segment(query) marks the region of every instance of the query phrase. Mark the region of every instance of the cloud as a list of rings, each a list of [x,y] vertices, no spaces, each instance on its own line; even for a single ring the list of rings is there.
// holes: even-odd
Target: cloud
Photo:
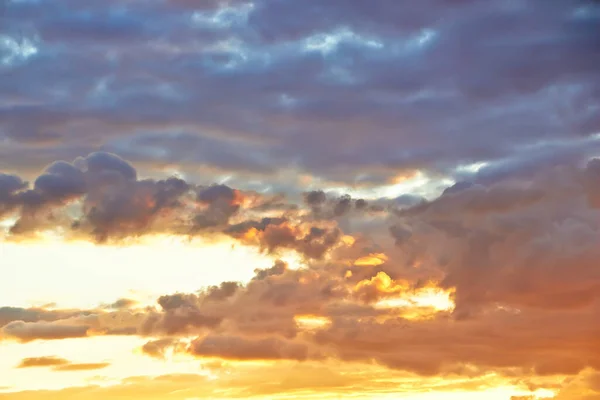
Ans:
[[[48,367],[61,366],[69,363],[69,361],[65,359],[57,357],[36,357],[32,358],[27,358],[23,359],[17,367],[18,368],[44,367]]]
[[[103,369],[109,366],[111,363],[70,363],[72,364],[61,365],[54,368],[54,371],[62,372],[85,371],[89,371]]]
[[[213,176],[227,175],[269,177],[284,184],[281,169],[290,168],[331,181],[380,185],[404,170],[451,171],[459,165],[482,161],[526,160],[534,153],[526,150],[545,141],[559,139],[568,142],[599,131],[597,85],[598,13],[593,3],[525,1],[509,5],[498,0],[485,7],[471,0],[454,3],[432,0],[409,4],[386,1],[379,7],[366,6],[359,1],[322,3],[312,1],[295,4],[277,1],[231,2],[223,9],[214,1],[202,6],[186,1],[158,3],[135,2],[113,14],[105,3],[95,2],[85,7],[70,0],[63,0],[52,10],[43,2],[11,2],[5,8],[2,33],[6,45],[0,57],[6,76],[0,111],[3,134],[10,142],[1,153],[6,167],[40,168],[57,159],[69,159],[98,150],[120,153],[156,172],[166,164],[212,171]]]
[[[206,2],[200,10],[188,1],[133,2],[118,12],[109,12],[106,3],[63,0],[51,7],[42,2],[11,2],[5,7],[0,35],[0,63],[4,78],[0,106],[0,160],[0,216],[17,220],[10,232],[13,239],[50,229],[103,243],[157,233],[227,236],[275,255],[291,249],[306,258],[299,271],[280,262],[261,270],[246,284],[230,282],[192,294],[169,294],[158,299],[156,309],[140,309],[123,299],[102,310],[0,309],[2,336],[22,341],[123,333],[156,337],[143,351],[159,357],[184,335],[198,336],[190,350],[194,356],[233,359],[307,360],[323,352],[336,359],[372,362],[425,375],[456,371],[468,364],[481,371],[517,368],[535,375],[576,374],[587,368],[599,368],[597,340],[598,300],[598,176],[595,160],[583,168],[581,162],[597,152],[598,108],[598,14],[575,2],[461,2],[425,1],[412,4],[390,1],[377,8],[360,1],[302,2],[256,1],[251,8],[234,1],[221,11],[216,2]],[[320,181],[365,187],[389,185],[395,175],[418,169],[434,179],[450,177],[460,182],[437,198],[404,197],[388,201],[376,217],[370,207],[379,202],[334,194]],[[451,294],[456,308],[413,319],[405,305],[383,308],[382,303],[410,298],[429,286]],[[557,396],[566,399],[598,394],[583,377]],[[285,188],[291,195],[275,205],[267,195],[249,194],[247,188]],[[478,173],[460,175],[458,165],[488,161]],[[287,178],[286,169],[314,178],[310,187]],[[306,314],[323,323],[309,329],[296,321]],[[355,262],[373,254],[385,254],[377,263]],[[306,192],[303,204],[291,196]],[[150,381],[152,389],[165,383]],[[182,175],[169,179],[172,170]]]
[[[4,208],[17,219],[10,229],[10,235],[15,239],[47,230],[64,230],[68,236],[89,237],[100,243],[159,233],[208,236],[222,234],[235,238],[248,245],[255,245],[270,254],[283,249],[293,249],[308,258],[320,259],[338,243],[342,233],[329,220],[319,224],[301,216],[292,204],[287,205],[280,196],[261,195],[255,192],[238,190],[222,184],[199,186],[175,177],[158,180],[137,178],[137,171],[130,163],[111,153],[95,152],[69,163],[62,161],[51,164],[35,181],[34,187],[30,189],[17,177],[5,178]],[[280,217],[255,219],[257,215],[278,211],[283,206]]]
[[[119,299],[115,302],[111,304],[106,305],[107,310],[108,309],[130,309],[135,307],[138,303],[137,301],[130,299],[124,298],[120,298],[122,299]]]
[[[185,349],[185,345],[181,342],[170,338],[165,338],[147,342],[142,346],[141,351],[145,354],[151,357],[162,359],[164,359],[168,351],[172,349],[175,352],[181,351],[182,353]]]
[[[65,325],[55,324],[48,322],[33,322],[13,321],[2,327],[1,332],[3,336],[10,338],[14,338],[22,342],[29,342],[35,340],[51,340],[73,338],[86,337],[89,327],[76,325]]]
[[[36,322],[41,321],[54,321],[74,317],[80,315],[86,315],[90,313],[88,312],[80,310],[50,310],[43,308],[31,308],[9,307],[0,307],[0,326],[5,325],[12,321]]]
[[[135,335],[153,337],[141,351],[158,358],[171,351],[182,352],[180,339],[196,337],[188,352],[193,355],[229,359],[283,359],[310,360],[325,357],[360,362],[374,361],[390,368],[409,371],[426,376],[444,373],[468,374],[468,365],[482,372],[515,369],[538,376],[575,375],[588,368],[600,368],[593,332],[597,330],[600,279],[596,271],[598,227],[597,202],[598,181],[596,158],[582,165],[567,163],[530,174],[509,175],[498,180],[458,183],[435,198],[411,204],[390,205],[379,217],[363,212],[343,214],[349,222],[344,231],[337,225],[335,213],[318,217],[310,205],[293,210],[259,209],[263,198],[223,185],[198,186],[185,182],[188,192],[174,197],[180,202],[192,201],[194,211],[187,214],[191,220],[200,213],[226,210],[227,217],[217,227],[201,234],[222,233],[270,252],[289,248],[307,257],[300,268],[291,268],[280,260],[266,269],[257,269],[249,283],[227,282],[192,293],[174,293],[159,297],[155,308],[133,308],[127,302],[111,309],[89,310],[1,309],[3,335],[22,341],[98,335]],[[108,186],[140,182],[124,163],[108,156],[92,176]],[[318,203],[333,210],[348,197],[326,198]],[[503,339],[501,348],[494,344]]]
[[[280,249],[292,249],[308,258],[317,259],[323,258],[325,254],[338,244],[342,236],[341,231],[337,228],[324,228],[302,224],[295,225],[282,218],[273,218],[267,217],[257,221],[248,221],[238,224],[230,226],[225,232],[245,244],[256,245],[268,253],[274,253]]]
[[[53,371],[63,372],[80,371],[87,371],[100,369],[108,367],[110,363],[73,363],[67,359],[50,356],[44,357],[24,358],[16,368],[51,367]]]
[[[15,193],[20,190],[27,186],[25,182],[24,182],[17,176],[6,174],[0,174],[0,218],[7,214],[11,211],[18,205],[18,201],[16,198]]]
[[[104,307],[96,309],[80,310],[62,309],[50,310],[42,308],[22,308],[8,307],[0,308],[0,338],[15,339],[24,343],[36,340],[56,340],[101,335],[129,335],[138,333],[144,321],[154,319],[155,313],[150,310],[145,310],[130,308],[122,308]]]
[[[490,186],[476,185],[445,193],[435,200],[400,211],[401,224],[391,230],[404,250],[428,253],[429,262],[436,263],[445,275],[442,286],[456,288],[457,311],[462,312],[482,304],[507,303],[516,307],[575,308],[593,303],[597,298],[598,277],[593,266],[599,255],[593,245],[598,235],[598,222],[593,198],[598,181],[592,178],[596,160],[591,160],[585,168],[556,167],[537,174],[532,180],[508,179]]]
[[[257,271],[249,283],[227,282],[192,293],[170,293],[159,297],[153,307],[143,308],[124,298],[91,310],[0,307],[1,337],[23,342],[103,335],[136,335],[149,338],[141,351],[159,359],[172,351],[228,360],[337,360],[374,364],[422,375],[528,374],[540,379],[564,375],[574,379],[559,390],[557,398],[598,397],[592,370],[600,369],[598,345],[600,277],[598,270],[600,227],[599,94],[599,7],[591,2],[505,1],[384,1],[377,7],[360,0],[220,2],[134,2],[115,8],[102,1],[57,0],[51,7],[44,2],[8,2],[3,10],[0,32],[0,69],[3,77],[0,110],[0,219],[10,225],[5,239],[17,240],[47,232],[104,244],[160,234],[222,239],[255,247],[274,258],[291,251],[303,259],[299,268],[280,261]],[[103,364],[68,364],[67,369],[96,368]],[[159,381],[143,380],[151,387],[172,387]],[[188,348],[181,340],[195,338]]]
[[[286,342],[280,339],[274,338],[269,338],[257,340],[251,340],[239,337],[223,336],[207,336],[192,343],[190,351],[193,355],[207,357],[217,357],[226,359],[243,360],[254,360],[258,359],[267,360],[285,359],[304,360],[308,358],[308,351],[305,345]]]

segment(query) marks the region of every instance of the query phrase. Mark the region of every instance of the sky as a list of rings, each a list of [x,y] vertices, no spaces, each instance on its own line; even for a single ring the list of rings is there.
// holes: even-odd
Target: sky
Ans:
[[[231,400],[235,399],[480,400],[600,400],[600,2],[583,0],[0,0],[0,400]]]

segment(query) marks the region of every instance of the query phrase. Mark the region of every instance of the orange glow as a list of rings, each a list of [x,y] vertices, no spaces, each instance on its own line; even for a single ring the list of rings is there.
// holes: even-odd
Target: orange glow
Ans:
[[[258,237],[259,235],[259,231],[255,228],[253,227],[248,230],[249,231],[244,232],[243,237],[242,235],[242,240],[246,242],[251,242],[255,241]]]
[[[314,179],[311,175],[305,174],[301,174],[298,179],[299,183],[303,185],[303,186],[307,186],[311,184],[314,180]]]
[[[391,177],[390,183],[395,184],[400,184],[415,178],[419,173],[419,171],[418,170],[414,170],[412,171],[408,171],[397,175],[392,178]]]
[[[250,201],[251,199],[245,197],[243,193],[239,190],[235,189],[233,191],[234,196],[231,202],[232,205],[243,205]]]
[[[384,271],[379,271],[377,275],[368,280],[361,281],[356,285],[355,290],[359,290],[367,286],[371,286],[375,287],[378,291],[385,294],[400,293],[409,289],[409,282],[400,280],[396,281],[394,280],[388,275]]]

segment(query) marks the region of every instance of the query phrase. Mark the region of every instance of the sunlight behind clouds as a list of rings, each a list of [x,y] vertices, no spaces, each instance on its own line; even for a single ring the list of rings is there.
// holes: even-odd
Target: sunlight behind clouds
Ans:
[[[131,297],[143,303],[154,300],[159,294],[179,292],[193,292],[201,288],[227,281],[248,281],[254,274],[254,269],[270,267],[273,257],[263,255],[256,249],[240,245],[232,246],[231,242],[216,243],[172,237],[154,237],[126,246],[98,246],[82,241],[64,242],[59,240],[27,243],[0,242],[0,254],[3,271],[8,274],[8,279],[0,280],[0,305],[44,305],[50,300],[62,307],[73,307],[78,308],[95,307],[102,303],[124,297]],[[282,258],[293,263],[297,262],[292,256]]]
[[[591,0],[0,0],[0,400],[499,400],[600,400],[600,7],[600,2]]]

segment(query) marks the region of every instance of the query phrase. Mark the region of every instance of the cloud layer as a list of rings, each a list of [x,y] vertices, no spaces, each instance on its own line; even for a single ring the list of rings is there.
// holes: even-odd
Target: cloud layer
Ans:
[[[0,12],[0,218],[2,241],[44,240],[48,235],[103,244],[122,244],[156,235],[198,238],[256,247],[274,259],[247,282],[226,282],[191,293],[165,293],[148,306],[127,298],[111,299],[91,309],[32,308],[0,305],[0,340],[24,344],[102,336],[139,336],[147,343],[139,349],[145,356],[166,360],[173,355],[201,360],[294,364],[307,373],[309,365],[340,362],[374,366],[425,380],[438,376],[485,380],[492,376],[527,386],[532,394],[512,399],[535,399],[535,389],[548,388],[561,400],[599,399],[600,340],[600,84],[600,6],[594,1],[520,0],[516,1],[378,0],[378,6],[362,0],[153,1],[5,1]],[[49,367],[57,371],[86,371],[108,367],[103,363],[73,363],[58,356],[25,357],[18,368]],[[207,384],[201,376],[170,377],[165,381],[140,378],[130,385],[172,389],[176,385]],[[299,266],[281,261],[287,252],[299,257]],[[108,396],[129,390],[124,386],[99,390]],[[24,400],[40,393],[21,393]]]
[[[275,254],[280,249],[294,250],[305,257],[305,267],[293,270],[280,260],[270,268],[258,271],[249,283],[225,282],[196,294],[175,293],[157,298],[157,307],[140,308],[134,302],[121,300],[94,310],[59,310],[4,307],[0,311],[2,337],[23,342],[103,335],[163,336],[161,340],[149,343],[143,350],[151,356],[161,356],[168,347],[194,356],[233,359],[310,359],[337,358],[362,361],[373,360],[390,367],[426,375],[459,370],[469,364],[481,370],[514,368],[538,374],[576,374],[588,368],[600,369],[598,331],[600,291],[597,242],[600,237],[599,203],[600,177],[597,158],[581,166],[565,164],[523,176],[518,174],[488,183],[478,178],[455,184],[437,198],[408,206],[388,204],[375,212],[350,197],[332,198],[323,192],[306,192],[303,204],[290,203],[280,196],[274,204],[271,197],[242,191],[223,185],[199,186],[172,177],[165,180],[138,179],[136,170],[127,161],[108,153],[94,153],[71,163],[54,162],[29,186],[16,176],[3,175],[5,208],[17,218],[7,237],[16,238],[28,231],[57,229],[79,235],[82,231],[99,241],[163,233],[228,237]],[[419,306],[419,295],[450,296],[454,302],[442,308],[434,300]],[[196,334],[198,338],[186,346],[176,339]],[[307,316],[318,322],[314,327],[305,323]],[[499,339],[506,343],[500,348],[494,346]]]
[[[499,163],[523,162],[544,155],[549,144],[566,158],[575,150],[590,151],[581,141],[599,131],[598,63],[600,13],[595,2],[582,0],[565,2],[536,0],[496,1],[483,5],[476,1],[380,1],[378,5],[366,5],[360,0],[327,2],[270,0],[213,2],[167,1],[106,2],[61,0],[51,6],[43,2],[10,1],[5,5],[0,40],[0,66],[3,76],[0,103],[0,133],[5,140],[0,168],[34,171],[56,159],[69,159],[98,150],[113,151],[144,166],[145,171],[172,166],[192,173],[199,170],[215,175],[227,174],[244,183],[249,175],[264,186],[289,184],[281,170],[291,169],[329,181],[363,185],[379,185],[391,182],[401,171],[420,169],[450,174],[457,165],[493,160]]]

